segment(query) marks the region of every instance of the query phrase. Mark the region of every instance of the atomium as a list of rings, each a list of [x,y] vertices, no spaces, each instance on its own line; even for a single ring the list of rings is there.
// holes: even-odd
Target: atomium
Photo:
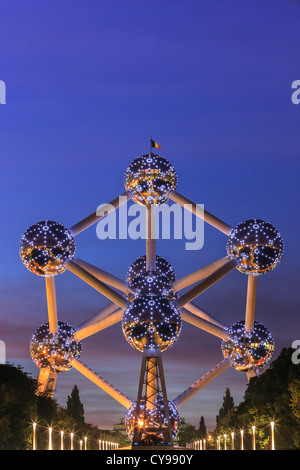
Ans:
[[[44,324],[36,330],[31,339],[30,346],[30,350],[32,358],[36,365],[40,368],[49,368],[54,372],[64,372],[72,368],[71,362],[72,358],[79,359],[82,347],[80,342],[74,341],[73,336],[76,330],[69,325],[63,322],[58,322],[58,327],[56,332],[52,333],[49,330],[49,323]]]
[[[275,227],[269,223],[256,219],[251,219],[238,224],[232,231],[228,239],[227,248],[228,255],[233,258],[237,258],[239,262],[237,269],[243,273],[248,274],[258,275],[266,273],[274,269],[281,259],[283,251],[283,242],[279,233]]]
[[[227,236],[226,256],[175,281],[175,271],[169,261],[156,254],[156,240],[146,238],[146,255],[138,257],[130,265],[124,281],[116,276],[75,257],[75,236],[97,222],[99,218],[96,211],[69,229],[56,222],[43,221],[33,225],[24,233],[20,243],[20,254],[23,264],[33,273],[45,277],[49,322],[41,326],[31,338],[30,348],[33,361],[40,369],[39,391],[54,392],[53,384],[58,373],[74,368],[100,387],[128,410],[125,420],[127,435],[140,434],[142,445],[161,445],[177,435],[180,421],[177,409],[190,398],[230,366],[249,375],[261,373],[271,359],[274,348],[274,340],[267,328],[255,320],[256,287],[259,274],[270,273],[278,264],[283,254],[283,243],[279,232],[270,224],[258,219],[247,220],[233,228],[205,210],[200,214],[196,211],[197,205],[175,191],[177,183],[177,177],[173,166],[164,158],[150,152],[134,160],[126,170],[125,177],[126,198],[114,198],[110,207],[117,208],[131,198],[134,202],[147,207],[146,214],[147,237],[151,231],[151,212],[156,210],[156,205],[164,204],[170,199],[185,208],[188,200],[189,209],[197,217],[203,217],[206,222]],[[81,340],[120,322],[125,339],[131,347],[142,352],[142,366],[137,402],[131,400],[80,361]],[[214,367],[171,401],[167,400],[161,353],[171,347],[179,337],[184,321],[221,339],[222,360]],[[58,322],[54,277],[67,269],[109,299],[110,303],[75,329],[63,322]],[[246,274],[248,283],[245,321],[238,321],[228,328],[192,302],[195,298],[234,269]],[[171,436],[165,431],[171,427]]]
[[[145,346],[159,346],[162,352],[167,349],[178,339],[181,329],[182,323],[180,315],[173,302],[166,297],[160,296],[143,295],[134,299],[125,310],[122,321],[122,327],[125,338],[132,347],[142,352]]]
[[[41,221],[28,228],[22,237],[19,250],[22,261],[27,268],[33,273],[43,277],[54,276],[61,273],[65,270],[65,262],[73,257],[75,252],[75,243],[72,235],[69,230],[59,223],[51,221]]]
[[[256,321],[254,323],[253,327],[249,332],[245,328],[245,321],[243,320],[232,324],[228,330],[229,337],[232,338],[227,341],[223,341],[221,346],[224,357],[230,357],[232,363],[232,367],[237,370],[247,372],[251,370],[255,372],[263,369],[266,364],[269,363],[272,357],[274,349],[274,340],[268,329],[262,324]]]
[[[158,436],[160,429],[169,425],[166,416],[163,397],[159,395],[156,398],[156,403],[151,407],[145,405],[145,400],[141,400],[138,416],[136,412],[137,402],[133,402],[132,406],[129,408],[125,417],[125,428],[128,435],[131,440],[133,439],[134,430],[136,426],[142,431],[142,440],[148,445],[152,440],[157,439],[163,440],[163,436]],[[172,435],[172,439],[175,439],[180,429],[180,420],[178,412],[173,402],[168,400],[168,409]]]
[[[170,191],[175,190],[177,183],[177,176],[174,167],[163,157],[150,153],[137,158],[130,164],[125,173],[125,185],[126,191],[129,191],[134,202],[142,205],[157,204],[159,205],[164,203],[168,200]]]

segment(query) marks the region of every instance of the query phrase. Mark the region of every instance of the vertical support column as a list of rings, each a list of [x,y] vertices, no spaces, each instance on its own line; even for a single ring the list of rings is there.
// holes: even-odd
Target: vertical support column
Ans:
[[[146,270],[149,271],[149,270],[156,271],[156,213],[155,206],[150,204],[146,206]]]
[[[254,324],[255,312],[256,297],[257,285],[257,276],[251,275],[252,274],[248,275],[247,297],[246,305],[245,324],[245,330],[249,333],[252,329]]]
[[[149,446],[154,447],[158,441],[160,450],[166,446],[172,449],[172,434],[166,390],[160,348],[156,347],[145,347],[143,353],[138,393],[137,402],[135,412],[135,423],[133,436],[132,447],[143,446],[144,448]],[[152,439],[151,445],[147,442]],[[159,416],[162,410],[163,415]]]

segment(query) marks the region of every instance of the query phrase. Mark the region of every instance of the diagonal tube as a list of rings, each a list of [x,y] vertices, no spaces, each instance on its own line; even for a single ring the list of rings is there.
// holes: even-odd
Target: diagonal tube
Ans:
[[[105,216],[117,209],[131,198],[130,194],[127,191],[113,200],[105,206],[101,208],[101,215],[97,214],[97,211],[92,214],[76,224],[69,229],[74,237],[98,221]]]
[[[214,284],[223,277],[230,272],[237,266],[238,262],[236,259],[231,259],[203,280],[197,284],[187,292],[180,297],[177,301],[177,307],[179,309],[192,300],[207,289]]]
[[[175,281],[173,285],[174,289],[177,291],[181,290],[201,280],[211,274],[217,269],[225,264],[229,259],[228,257],[224,257],[200,269],[181,278]]]
[[[99,387],[107,393],[126,408],[128,409],[132,405],[132,401],[109,383],[106,380],[99,376],[93,371],[81,362],[75,359],[71,359],[71,365],[77,370]]]
[[[217,320],[212,316],[191,302],[187,302],[189,303],[185,304],[184,308],[195,315],[209,322],[214,324],[219,327],[225,330],[227,330],[227,326]]]
[[[180,205],[194,214],[202,218],[203,215],[203,220],[222,232],[227,235],[231,235],[232,227],[222,221],[205,210],[197,211],[197,205],[175,191],[171,191],[169,194],[170,199]]]
[[[177,408],[187,401],[190,398],[203,388],[224,371],[231,366],[231,361],[229,357],[223,360],[207,373],[202,377],[195,382],[187,389],[173,400],[173,402]]]
[[[80,324],[77,328],[77,330],[79,330],[91,324],[99,321],[103,319],[118,309],[117,305],[113,302],[111,302],[93,315],[87,320]]]
[[[123,309],[118,309],[117,311],[109,315],[104,318],[83,327],[76,329],[74,336],[75,341],[81,341],[81,340],[101,331],[102,330],[107,328],[121,321],[123,316]]]
[[[189,312],[184,308],[183,307],[180,311],[181,319],[207,332],[224,340],[224,341],[228,341],[229,337],[227,332],[226,330],[195,315]]]
[[[84,269],[78,264],[77,264],[75,260],[70,260],[65,263],[65,267],[87,283],[95,289],[100,292],[115,303],[120,307],[126,309],[129,303],[125,298],[115,291]]]
[[[119,278],[93,265],[83,260],[76,257],[76,263],[80,266],[98,279],[111,286],[114,287],[123,292],[127,292],[128,288],[128,286],[126,282]]]

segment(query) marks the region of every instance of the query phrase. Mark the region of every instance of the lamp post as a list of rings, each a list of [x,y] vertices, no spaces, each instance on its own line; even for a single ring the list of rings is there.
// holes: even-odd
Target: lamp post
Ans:
[[[234,432],[231,432],[231,450],[234,450]]]
[[[256,450],[256,442],[255,429],[256,429],[254,425],[252,427],[252,436],[253,434],[252,441],[252,450]]]
[[[269,424],[271,424],[271,450],[275,450],[275,446],[274,431],[274,421],[273,421]]]
[[[49,443],[48,450],[52,450],[52,428],[50,427],[48,428],[49,436]]]
[[[32,449],[35,450],[36,450],[36,428],[37,424],[35,421],[33,424],[33,440]]]
[[[64,435],[64,431],[61,431],[61,450],[64,450],[64,445],[63,441]]]
[[[85,450],[87,450],[87,437],[85,436],[84,438]]]
[[[73,444],[74,434],[72,431],[70,435],[71,439],[71,449],[69,450],[74,450]]]
[[[225,433],[223,437],[224,437],[224,450],[227,450],[226,445],[226,439],[227,435]]]
[[[241,450],[244,450],[244,431],[242,430],[240,431],[241,437]]]

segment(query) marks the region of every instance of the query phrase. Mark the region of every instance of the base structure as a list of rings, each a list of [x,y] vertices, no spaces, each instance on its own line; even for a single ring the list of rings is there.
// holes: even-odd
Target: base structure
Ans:
[[[160,347],[148,347],[144,347],[142,361],[139,385],[138,394],[134,415],[134,426],[132,444],[132,449],[152,449],[156,447],[160,449],[172,449],[173,445],[171,423],[164,376]]]

